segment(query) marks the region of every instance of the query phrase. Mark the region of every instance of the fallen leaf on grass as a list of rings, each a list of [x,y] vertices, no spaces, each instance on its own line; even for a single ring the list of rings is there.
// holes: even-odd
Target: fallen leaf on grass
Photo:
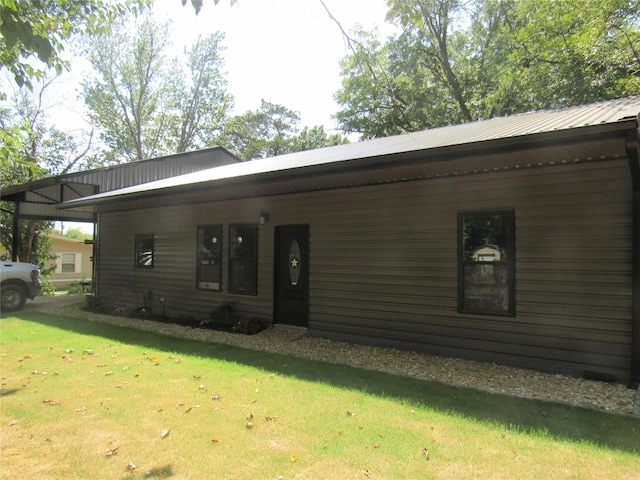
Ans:
[[[84,355],[96,356],[96,354],[93,350],[89,349],[85,349],[83,352],[83,356]]]
[[[220,443],[220,440],[216,439],[212,439],[211,442],[214,444]]]
[[[166,429],[161,432],[161,438],[163,439],[167,437],[170,433],[170,429]]]
[[[114,372],[112,371],[108,371],[104,373],[103,376],[109,376],[114,374]]]
[[[46,400],[43,400],[42,402],[43,404],[56,405],[62,405],[62,402],[58,400],[50,399]]]
[[[291,454],[290,461],[291,463],[295,463],[299,458],[299,455],[295,454],[293,454],[292,456]]]
[[[117,454],[119,449],[119,447],[114,447],[116,448],[109,449],[105,454],[106,457],[110,457]]]

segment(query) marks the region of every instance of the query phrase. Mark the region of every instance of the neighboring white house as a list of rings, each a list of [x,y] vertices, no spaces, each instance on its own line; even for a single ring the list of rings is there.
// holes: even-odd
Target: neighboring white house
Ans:
[[[67,288],[73,283],[77,283],[82,281],[91,282],[93,265],[93,244],[85,244],[83,240],[64,237],[54,236],[51,251],[56,257],[54,261],[49,261],[46,266],[48,269],[55,261],[55,270],[53,274],[49,279],[57,290],[62,290]]]

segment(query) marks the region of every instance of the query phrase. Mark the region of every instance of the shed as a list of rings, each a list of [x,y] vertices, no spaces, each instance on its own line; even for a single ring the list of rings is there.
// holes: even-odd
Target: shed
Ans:
[[[638,124],[640,96],[580,106],[522,114],[212,168],[65,201],[58,208],[95,214],[98,222],[96,292],[126,307],[139,306],[144,292],[152,291],[156,299],[162,298],[167,313],[205,317],[221,304],[230,303],[243,315],[261,317],[273,323],[303,327],[313,336],[577,375],[585,375],[637,384],[640,374],[640,162]]]

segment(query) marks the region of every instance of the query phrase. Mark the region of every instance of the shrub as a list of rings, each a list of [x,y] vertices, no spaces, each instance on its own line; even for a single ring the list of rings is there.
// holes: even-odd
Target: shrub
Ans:
[[[263,319],[255,317],[250,318],[236,321],[232,329],[234,332],[241,333],[249,335],[253,335],[258,333],[264,330],[270,326],[269,322]]]
[[[221,303],[219,307],[210,314],[210,321],[211,325],[218,327],[230,328],[234,326],[233,313],[233,309],[230,303]]]

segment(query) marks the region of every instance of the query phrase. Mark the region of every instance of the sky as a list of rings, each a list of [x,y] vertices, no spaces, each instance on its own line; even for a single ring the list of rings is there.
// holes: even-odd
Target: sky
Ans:
[[[240,0],[232,7],[229,0],[222,0],[215,6],[213,0],[204,0],[204,5],[197,17],[189,0],[183,8],[180,0],[156,0],[155,13],[159,19],[171,18],[175,25],[174,47],[180,52],[185,44],[193,44],[199,36],[217,31],[225,33],[224,53],[229,92],[235,97],[235,114],[259,108],[261,99],[284,106],[301,114],[300,126],[323,125],[330,134],[338,127],[331,117],[339,109],[332,96],[340,88],[340,75],[339,60],[349,53],[339,28],[330,18],[320,0]],[[388,9],[384,0],[324,0],[327,7],[348,33],[358,24],[368,30],[378,27],[382,35],[388,34],[392,27],[383,20]]]
[[[262,100],[281,105],[300,114],[300,127],[322,125],[329,134],[338,132],[337,124],[332,116],[340,109],[333,97],[340,86],[340,60],[350,53],[339,27],[329,16],[320,0],[240,0],[232,7],[229,0],[221,0],[217,6],[213,0],[205,0],[202,10],[196,15],[190,1],[183,7],[181,0],[156,0],[154,14],[158,20],[170,20],[174,23],[173,54],[178,55],[197,41],[198,37],[215,32],[224,32],[224,57],[228,91],[235,97],[234,115],[259,108]],[[393,33],[393,27],[384,20],[388,9],[385,0],[323,0],[326,6],[345,31],[350,32],[358,25],[368,31],[378,30],[382,39]],[[58,87],[64,118],[58,123],[81,123],[84,114],[77,100],[80,91],[79,82],[82,74],[72,69],[71,74],[63,76]],[[92,231],[87,225],[66,222],[64,229],[80,228],[84,231]]]

